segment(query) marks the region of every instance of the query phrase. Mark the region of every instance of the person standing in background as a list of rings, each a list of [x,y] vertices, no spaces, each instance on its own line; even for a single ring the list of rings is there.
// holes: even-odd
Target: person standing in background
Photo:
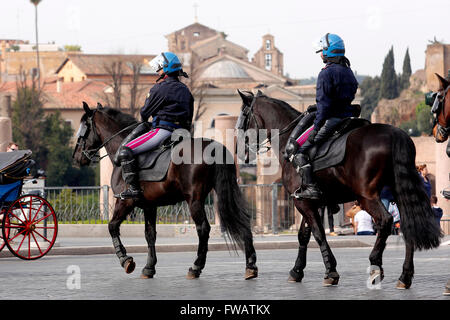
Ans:
[[[423,181],[426,192],[429,198],[431,197],[431,185],[430,181],[427,176],[428,176],[429,171],[428,173],[427,165],[426,164],[422,164],[417,166],[416,167]]]

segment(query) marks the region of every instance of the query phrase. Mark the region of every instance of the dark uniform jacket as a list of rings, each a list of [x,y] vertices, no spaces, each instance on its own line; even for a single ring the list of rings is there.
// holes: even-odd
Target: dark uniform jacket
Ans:
[[[358,86],[357,81],[351,69],[341,64],[333,63],[329,63],[320,71],[317,82],[316,91],[317,114],[314,123],[315,130],[318,130],[324,123],[328,119],[332,117],[343,118],[352,116],[353,112],[353,107],[351,107],[351,103],[355,96]]]
[[[187,86],[180,81],[177,77],[172,77],[168,76],[162,81],[154,85],[151,89],[140,112],[143,121],[148,121],[149,117],[152,116],[154,120],[168,122],[189,130],[192,122],[193,114],[194,99]],[[157,123],[155,127],[161,127]]]

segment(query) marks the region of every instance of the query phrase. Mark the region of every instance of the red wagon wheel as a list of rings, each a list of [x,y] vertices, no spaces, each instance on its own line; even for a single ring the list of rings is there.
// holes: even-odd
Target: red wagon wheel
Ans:
[[[3,233],[0,233],[0,253],[6,244],[3,238]],[[0,224],[3,220],[3,218],[5,211],[6,213],[6,209],[2,209],[0,212]]]
[[[3,216],[2,227],[3,238],[10,251],[16,256],[25,260],[32,260],[40,258],[46,254],[51,249],[55,242],[57,234],[57,219],[53,207],[43,198],[36,195],[23,195],[14,201]]]

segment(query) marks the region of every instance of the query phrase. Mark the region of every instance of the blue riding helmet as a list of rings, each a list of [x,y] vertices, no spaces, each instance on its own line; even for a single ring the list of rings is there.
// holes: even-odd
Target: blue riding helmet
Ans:
[[[316,53],[318,53],[322,51],[324,58],[330,57],[343,56],[344,56],[345,52],[345,50],[344,41],[337,35],[328,33],[320,39]]]
[[[182,69],[182,65],[179,59],[174,53],[170,52],[164,52],[162,53],[156,57],[149,63],[152,68],[157,72],[163,69],[163,70],[165,74],[169,74],[178,71]]]

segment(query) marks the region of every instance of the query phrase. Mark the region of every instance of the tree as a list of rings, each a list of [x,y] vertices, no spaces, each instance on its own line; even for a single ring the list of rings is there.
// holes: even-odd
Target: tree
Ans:
[[[64,50],[67,52],[81,52],[81,46],[79,45],[64,45]]]
[[[104,68],[105,72],[109,75],[110,79],[110,85],[113,91],[113,96],[112,101],[106,93],[105,97],[107,104],[117,109],[121,109],[122,85],[124,74],[123,65],[123,61],[119,58],[111,62],[104,64]]]
[[[70,142],[73,132],[71,126],[62,119],[59,112],[45,116],[43,110],[44,98],[41,90],[37,89],[36,84],[36,77],[31,78],[31,87],[25,73],[21,70],[21,77],[17,80],[16,93],[16,98],[12,105],[12,116],[13,138],[22,148],[31,150],[36,164],[35,170],[38,168],[46,170],[47,179],[46,184],[50,186],[75,185],[91,185],[95,184],[96,173],[90,168],[77,169],[72,167],[72,149]]]
[[[371,77],[365,77],[360,86],[361,94],[363,98],[361,102],[361,117],[370,120],[373,112],[375,108],[378,104],[380,96],[380,85],[381,81],[379,77],[377,76],[373,78]]]
[[[409,80],[412,73],[411,68],[410,58],[409,53],[409,49],[407,48],[403,62],[403,69],[400,80],[399,87],[400,85],[400,90],[403,90],[409,88]]]
[[[42,110],[43,101],[40,90],[36,87],[38,82],[35,75],[32,75],[31,84],[30,87],[27,79],[26,72],[21,69],[16,84],[16,98],[12,105],[12,116],[13,138],[19,145],[31,150],[37,155],[37,163],[39,166],[44,165],[43,160],[43,154],[45,151],[42,147],[42,130],[40,121],[43,117],[43,108]]]
[[[139,85],[140,77],[143,65],[143,61],[138,58],[132,59],[129,63],[132,73],[129,92],[130,96],[130,115],[136,116],[138,112],[137,104],[140,99],[141,93],[146,89]]]
[[[30,0],[30,1],[35,7],[35,27],[36,45],[37,64],[38,80],[38,89],[40,89],[40,72],[39,53],[38,34],[38,14],[37,7],[41,0]]]
[[[392,46],[384,60],[383,67],[381,76],[380,91],[380,98],[393,99],[399,96],[397,76],[395,71],[394,62],[394,55],[393,48]]]
[[[198,67],[199,62],[194,52],[191,52],[189,66],[190,64],[190,72],[189,77],[186,84],[191,92],[194,98],[196,103],[196,107],[195,112],[193,116],[193,121],[191,129],[191,134],[194,134],[196,122],[199,120],[206,111],[205,104],[205,99],[204,101],[206,87],[204,83],[200,80],[200,71]]]

